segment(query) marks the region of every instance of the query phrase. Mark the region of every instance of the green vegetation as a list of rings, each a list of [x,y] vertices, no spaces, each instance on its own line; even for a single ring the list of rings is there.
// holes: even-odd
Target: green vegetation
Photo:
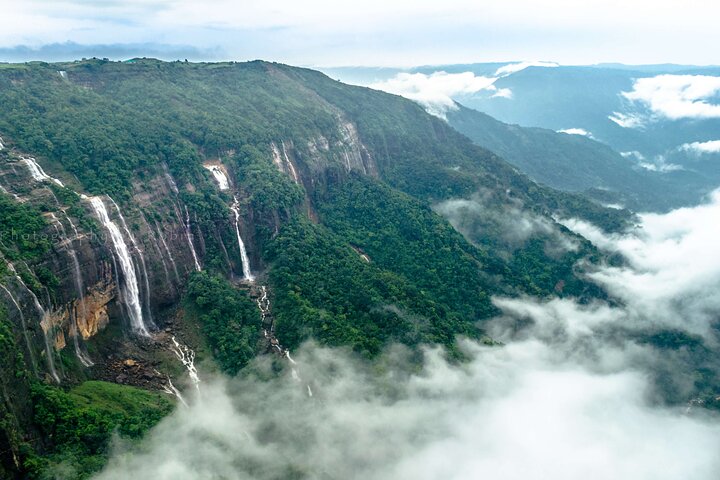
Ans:
[[[238,290],[222,277],[204,272],[196,272],[191,276],[184,303],[189,313],[199,318],[205,336],[221,369],[227,373],[234,375],[254,357],[261,330],[261,320],[257,306],[245,293]]]
[[[131,387],[96,381],[88,381],[66,392],[60,388],[38,384],[32,388],[33,420],[50,452],[46,457],[30,457],[25,466],[35,478],[84,478],[103,467],[108,453],[108,442],[115,431],[122,437],[137,439],[172,410],[172,402],[165,396]]]
[[[270,281],[275,293],[274,306],[278,336],[292,349],[311,336],[328,345],[347,345],[367,356],[375,355],[391,340],[413,345],[420,343],[441,343],[454,352],[455,335],[460,334],[479,339],[481,334],[474,322],[491,310],[486,294],[479,290],[474,292],[479,297],[457,307],[434,297],[433,290],[423,290],[423,280],[429,278],[409,279],[398,273],[366,261],[341,238],[324,227],[297,218],[282,229],[279,236],[270,243],[267,254],[273,265]],[[476,315],[463,317],[462,308],[476,308]]]
[[[8,195],[0,193],[0,249],[3,255],[10,261],[19,260],[35,260],[39,258],[49,250],[51,245],[49,237],[44,233],[47,223],[37,208],[27,204],[22,204],[15,201]],[[0,270],[7,267],[3,261]]]

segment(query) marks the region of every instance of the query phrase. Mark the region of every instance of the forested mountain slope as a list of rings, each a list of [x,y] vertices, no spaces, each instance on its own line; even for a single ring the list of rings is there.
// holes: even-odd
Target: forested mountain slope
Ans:
[[[478,111],[457,104],[457,109],[447,111],[447,121],[455,128],[478,144],[496,153],[538,182],[565,191],[578,192],[602,202],[619,203],[634,210],[666,210],[676,206],[691,203],[697,198],[697,191],[704,191],[702,185],[706,181],[700,173],[692,171],[676,172],[671,176],[661,172],[653,172],[639,166],[631,159],[625,158],[606,145],[582,135],[564,133],[542,128],[506,124]]]
[[[494,294],[572,295],[585,300],[605,296],[575,269],[579,260],[598,261],[594,247],[555,222],[554,218],[580,217],[613,232],[630,225],[629,212],[605,209],[583,198],[538,185],[496,155],[480,147],[411,101],[365,88],[342,85],[315,71],[264,62],[197,64],[139,59],[123,63],[94,60],[62,64],[1,65],[0,70],[0,190],[2,241],[2,347],[10,361],[0,367],[0,381],[5,393],[1,463],[6,474],[39,476],[67,464],[81,477],[101,466],[113,428],[129,438],[139,436],[169,408],[157,391],[180,395],[174,388],[193,378],[187,355],[206,367],[237,374],[257,353],[276,352],[281,363],[291,349],[311,337],[326,345],[347,345],[361,356],[372,357],[390,343],[441,343],[456,358],[455,335],[485,338],[481,322],[497,313],[489,298]]]

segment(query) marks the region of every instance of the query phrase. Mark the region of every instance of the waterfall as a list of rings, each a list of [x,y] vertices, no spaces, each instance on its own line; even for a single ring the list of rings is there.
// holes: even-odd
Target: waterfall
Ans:
[[[196,389],[199,390],[199,386],[200,380],[197,369],[194,364],[195,358],[195,352],[185,345],[179,343],[174,336],[171,339],[173,343],[171,349],[176,356],[185,367],[192,382]]]
[[[54,349],[50,342],[50,338],[47,332],[51,331],[53,326],[48,314],[42,306],[34,292],[27,287],[19,275],[16,277],[29,293],[33,299],[34,305],[41,317],[41,329],[43,333],[45,349],[49,371],[56,383],[62,383],[55,367],[54,354]]]
[[[132,328],[138,333],[145,336],[150,336],[143,320],[142,309],[139,296],[139,288],[133,260],[118,226],[109,218],[108,212],[101,198],[97,197],[91,197],[90,202],[96,214],[103,225],[109,233],[116,253],[120,261],[120,266],[123,273],[123,299],[127,306]]]
[[[245,280],[250,282],[254,281],[254,277],[251,272],[249,261],[245,246],[240,234],[239,225],[240,218],[239,207],[239,203],[236,196],[234,197],[234,201],[230,208],[233,211],[235,219],[235,227],[237,239],[241,257],[243,274]]]
[[[167,384],[163,386],[163,391],[168,394],[174,396],[186,407],[188,407],[188,405],[184,399],[180,392],[173,384],[169,376],[166,376],[167,380]],[[160,373],[156,371],[156,373]]]
[[[21,159],[21,160],[27,167],[33,179],[39,182],[47,181],[51,181],[64,188],[64,185],[61,181],[46,174],[45,172],[35,159],[31,157],[26,157]]]
[[[193,258],[195,265],[196,271],[201,271],[201,267],[196,253],[192,239],[192,235],[190,222],[190,218],[187,206],[185,206],[185,228],[186,236]]]
[[[160,240],[163,247],[171,263],[174,273],[176,279],[179,284],[180,282],[180,278],[178,273],[176,264],[171,252],[166,242],[164,234],[156,224],[157,235]]]
[[[76,252],[72,245],[72,240],[68,238],[64,226],[52,212],[50,215],[59,226],[61,231],[67,242],[66,250],[73,265],[74,271],[73,279],[75,284],[76,292],[78,296],[78,305],[84,318],[86,317],[86,313],[84,297],[84,288],[81,271]],[[77,312],[71,312],[70,315],[72,330],[71,335],[76,356],[83,366],[88,367],[95,365],[86,353],[82,351],[78,338],[79,332],[77,321]],[[65,215],[74,231],[77,235],[77,231],[67,215]]]
[[[288,362],[290,366],[292,379],[297,382],[302,384],[303,382],[299,372],[299,367],[296,361],[291,357],[290,350],[282,347],[275,335],[274,330],[274,322],[271,313],[271,305],[266,285],[260,285],[260,296],[255,299],[261,314],[261,322],[263,329],[263,334],[265,338],[269,343],[270,348],[274,349],[277,354]],[[308,397],[313,397],[313,393],[309,382],[306,386]]]
[[[293,164],[288,157],[284,141],[281,142],[282,150],[282,151],[286,165],[287,165],[292,177],[296,184],[300,184],[299,178],[297,173]]]
[[[134,237],[128,228],[125,220],[118,205],[116,203],[112,198],[108,196],[115,208],[124,230],[131,242],[140,259],[140,265],[142,270],[142,274],[144,282],[145,292],[145,305],[148,321],[152,326],[153,324],[150,302],[150,289],[148,276],[144,256]]]
[[[0,138],[0,151],[2,151],[5,147],[1,136]]]
[[[163,162],[162,165],[163,172],[166,179],[171,189],[175,194],[179,194],[179,190],[176,183],[174,179],[170,173],[166,163]]]
[[[30,358],[33,369],[36,376],[37,376],[37,365],[36,360],[34,356],[32,345],[28,334],[28,330],[25,318],[22,309],[13,295],[4,285],[0,284],[0,288],[4,290],[16,308],[19,314],[21,321],[21,325],[26,344]]]
[[[229,190],[229,181],[227,177],[220,167],[216,165],[203,165],[203,167],[211,172],[215,180],[218,184],[220,190]]]

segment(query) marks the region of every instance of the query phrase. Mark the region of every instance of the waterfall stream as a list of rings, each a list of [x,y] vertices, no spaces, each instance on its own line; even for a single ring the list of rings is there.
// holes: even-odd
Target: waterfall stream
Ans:
[[[53,182],[62,187],[65,185],[58,179],[51,177],[45,173],[41,166],[37,163],[35,159],[31,157],[26,157],[21,159],[21,160],[27,167],[33,179],[39,182],[45,181],[49,181]]]
[[[131,242],[140,259],[140,264],[145,290],[145,305],[147,317],[146,317],[150,325],[153,325],[153,323],[150,305],[150,293],[149,278],[147,272],[144,256],[135,239],[128,227],[119,207],[113,199],[108,196],[115,208],[124,230]]]
[[[171,339],[173,344],[170,348],[176,356],[185,367],[192,382],[196,389],[199,390],[199,386],[200,380],[197,369],[194,364],[195,358],[195,352],[185,345],[179,343],[174,336]]]
[[[30,290],[18,274],[16,278],[30,294],[36,309],[41,318],[41,329],[43,333],[47,364],[48,364],[48,369],[52,377],[57,383],[62,383],[55,367],[54,353],[54,349],[50,341],[50,333],[53,329],[53,326],[48,314],[42,306],[34,292]]]
[[[185,230],[187,241],[189,245],[193,258],[196,270],[201,272],[201,267],[196,253],[192,239],[192,233],[191,229],[190,218],[187,206],[185,206]]]
[[[144,322],[140,298],[138,282],[134,264],[128,248],[118,226],[110,219],[108,212],[101,198],[97,197],[91,197],[90,201],[93,208],[100,221],[109,233],[123,273],[123,299],[127,306],[132,328],[138,333],[144,336],[150,336]]]
[[[75,250],[72,244],[72,239],[68,238],[64,227],[54,214],[50,213],[51,218],[59,225],[60,230],[67,243],[66,250],[73,266],[74,272],[73,278],[78,298],[77,304],[83,317],[86,317],[83,280],[78,258]],[[95,364],[82,349],[78,338],[79,332],[77,321],[77,311],[69,313],[72,330],[71,335],[76,356],[83,366],[89,367]],[[66,216],[77,237],[77,231],[67,215]]]
[[[204,168],[210,171],[218,185],[220,190],[229,190],[229,181],[227,177],[220,167],[216,165],[203,165]]]
[[[18,302],[8,288],[1,284],[0,283],[0,287],[4,290],[16,308],[19,314],[24,337],[30,358],[33,369],[36,377],[38,373],[37,370],[37,363],[33,351],[32,344],[29,337],[28,332],[27,326],[24,314]]]
[[[240,233],[239,227],[240,219],[239,204],[237,197],[233,197],[234,201],[230,208],[233,211],[235,219],[235,225],[236,235],[240,252],[242,264],[243,276],[246,281],[251,282],[255,279],[251,272],[249,260],[245,246]]]

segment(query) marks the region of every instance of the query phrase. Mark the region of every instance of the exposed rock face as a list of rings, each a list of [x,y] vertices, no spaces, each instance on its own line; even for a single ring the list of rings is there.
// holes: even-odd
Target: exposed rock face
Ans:
[[[77,299],[73,301],[72,308],[76,314],[76,323],[78,332],[84,340],[88,340],[109,323],[108,304],[116,298],[117,285],[108,274],[104,280],[90,287],[82,300]],[[109,275],[111,271],[108,267],[107,271]]]

